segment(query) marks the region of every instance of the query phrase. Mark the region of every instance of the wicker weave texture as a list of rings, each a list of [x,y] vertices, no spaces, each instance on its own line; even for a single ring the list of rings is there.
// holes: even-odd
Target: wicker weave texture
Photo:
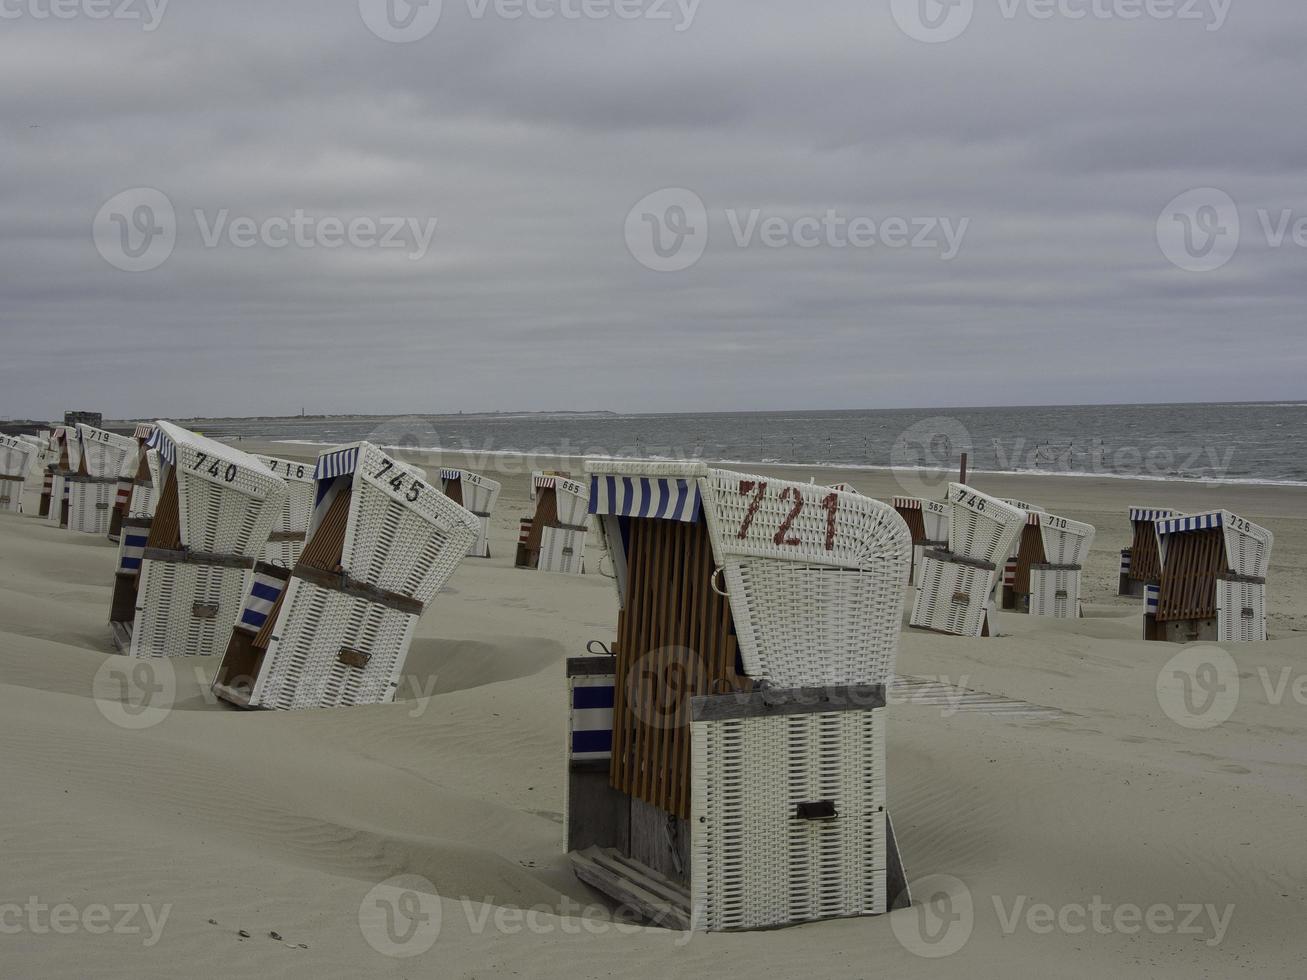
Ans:
[[[1268,578],[1270,559],[1275,536],[1268,530],[1230,515],[1225,521],[1226,556],[1230,571],[1240,575],[1262,578]]]
[[[996,584],[997,571],[989,571],[970,565],[925,557],[921,567],[921,581],[915,600],[910,622],[911,626],[955,635],[977,637],[982,636],[988,605]]]
[[[460,479],[463,506],[473,513],[483,517],[492,516],[502,489],[501,483],[479,474],[464,470],[460,472]]]
[[[418,617],[292,577],[251,697],[251,706],[289,710],[385,703],[393,701]],[[354,666],[341,659],[342,649],[361,653],[368,658],[364,666]]]
[[[248,587],[249,572],[245,569],[151,560],[142,563],[131,649],[133,657],[167,657],[221,654],[225,648]],[[216,607],[216,614],[196,615],[197,607]]]
[[[1082,572],[1066,570],[1032,569],[1030,575],[1030,601],[1029,612],[1031,616],[1065,619],[1074,619],[1079,617],[1081,600]]]
[[[269,540],[264,547],[260,561],[283,568],[293,569],[303,551],[305,542],[301,540],[291,540],[273,541]]]
[[[354,478],[342,563],[344,571],[356,581],[428,603],[445,583],[468,552],[481,527],[475,515],[447,498],[443,493],[406,471],[398,473],[396,463],[374,446],[364,443]]]
[[[259,455],[259,461],[286,482],[287,489],[278,518],[271,529],[275,532],[288,532],[303,533],[307,532],[313,511],[316,485],[313,465]]]
[[[184,465],[175,469],[183,545],[193,551],[253,558],[260,555],[280,510],[285,485],[267,487],[268,495],[262,497],[243,492],[240,487],[200,476]],[[185,454],[184,446],[178,452]]]
[[[162,486],[163,476],[161,470],[161,462],[157,450],[151,449],[146,450],[146,457],[151,477],[155,490],[156,503],[158,496],[162,491]]]
[[[145,517],[152,516],[155,509],[157,496],[153,486],[145,484],[136,484],[131,488],[127,510],[128,516]]]
[[[963,557],[1002,564],[1005,558],[1012,556],[1016,545],[1027,520],[1025,511],[962,484],[950,484],[948,498],[951,505],[949,543],[949,551]]]
[[[892,676],[897,655],[904,597],[912,560],[911,532],[902,517],[887,505],[867,497],[814,486],[713,469],[700,483],[716,560],[722,567],[746,674],[785,687],[887,682]]]
[[[691,889],[695,929],[706,930],[759,929],[834,917],[886,912],[885,745],[885,709],[693,723],[692,728]],[[797,817],[800,803],[833,802],[836,818],[822,822]]]
[[[102,536],[108,533],[112,507],[116,493],[116,484],[73,481],[69,483],[69,530]]]
[[[584,469],[587,475],[603,475],[660,478],[678,478],[698,479],[707,475],[709,470],[706,464],[688,460],[667,461],[629,460],[614,458],[587,459]]]
[[[1267,638],[1266,615],[1266,586],[1261,584],[1221,580],[1217,584],[1218,641],[1224,643],[1264,642]]]
[[[575,575],[581,575],[583,571],[587,532],[583,530],[569,530],[548,526],[541,529],[541,547],[538,566],[538,571]]]
[[[0,435],[0,476],[12,476],[27,480],[35,470],[41,453],[38,445],[22,440]]]
[[[136,456],[140,446],[134,438],[120,435],[86,425],[77,425],[78,433],[86,475],[100,478],[115,477],[120,475],[127,460]]]
[[[1045,513],[1040,515],[1045,560],[1048,564],[1082,566],[1087,562],[1096,531],[1093,525]]]
[[[559,477],[555,482],[557,516],[560,523],[570,527],[586,527],[589,509],[589,489],[587,485],[567,478]]]

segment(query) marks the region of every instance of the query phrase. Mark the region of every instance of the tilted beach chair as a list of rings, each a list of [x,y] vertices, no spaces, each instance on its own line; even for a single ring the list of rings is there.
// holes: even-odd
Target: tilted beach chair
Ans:
[[[315,464],[288,460],[257,454],[255,458],[287,483],[287,493],[283,500],[281,512],[271,531],[261,559],[265,563],[288,569],[293,568],[303,550],[314,509],[315,485]]]
[[[1121,550],[1119,596],[1143,597],[1146,586],[1159,584],[1161,577],[1161,563],[1156,530],[1157,522],[1181,516],[1180,512],[1167,509],[1132,507],[1129,513],[1133,531],[1131,547]]]
[[[1160,584],[1145,586],[1145,639],[1187,643],[1205,641],[1225,643],[1266,641],[1266,585],[1274,536],[1269,530],[1225,510],[1160,520],[1156,523],[1162,572]]]
[[[583,574],[587,530],[588,490],[585,484],[572,480],[567,474],[536,472],[532,474],[531,499],[535,505],[533,516],[523,519],[515,566],[567,574]]]
[[[22,513],[22,496],[26,480],[35,472],[40,455],[40,448],[32,441],[0,434],[0,512]]]
[[[948,550],[928,551],[923,559],[920,582],[910,621],[911,627],[955,635],[979,637],[993,634],[996,629],[996,614],[993,597],[999,584],[1000,564],[1008,560],[1027,521],[1027,512],[961,484],[950,484],[947,497],[950,508]]]
[[[710,931],[766,928],[831,917],[882,913],[901,904],[907,894],[885,802],[885,686],[893,677],[911,549],[910,530],[892,508],[869,498],[824,487],[707,468],[704,464],[605,460],[589,462],[590,507],[607,551],[604,573],[614,578],[620,610],[613,654],[568,661],[570,742],[566,829],[571,862],[578,877],[661,925]]]
[[[911,585],[918,585],[924,557],[928,550],[947,549],[950,508],[947,502],[913,497],[894,497],[893,504],[895,509],[908,525],[913,539],[913,557]]]
[[[122,523],[130,517],[141,519],[153,516],[156,497],[153,476],[148,459],[148,443],[154,429],[154,423],[142,423],[137,425],[132,437],[136,444],[136,451],[127,455],[119,475],[113,510],[111,514],[108,536],[111,541],[119,542]]]
[[[463,506],[477,517],[482,529],[469,550],[469,557],[490,558],[488,536],[490,519],[502,488],[500,483],[487,477],[466,470],[452,469],[441,469],[442,488],[445,495],[455,502]]]
[[[67,525],[70,530],[82,533],[106,536],[109,532],[120,475],[128,460],[137,454],[138,446],[135,439],[80,423],[75,429],[80,452],[80,462],[75,472],[66,475],[69,507]]]
[[[161,420],[151,437],[150,447],[158,452],[162,489],[142,553],[130,650],[133,657],[167,657],[221,653],[228,641],[257,562],[280,511],[287,484],[252,456]]]
[[[298,709],[385,703],[394,700],[418,618],[463,559],[480,529],[477,518],[426,481],[426,474],[391,457],[376,446],[364,442],[322,453],[315,468],[315,506],[308,539],[293,572],[262,564],[257,569],[212,687],[216,694],[241,708]]]

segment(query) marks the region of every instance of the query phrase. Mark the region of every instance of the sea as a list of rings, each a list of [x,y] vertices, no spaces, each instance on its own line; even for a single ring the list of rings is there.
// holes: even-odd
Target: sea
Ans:
[[[687,414],[626,414],[609,412],[378,416],[349,415],[178,420],[214,437],[333,444],[367,440],[385,446],[429,450],[530,455],[611,456],[656,459],[694,458],[736,464],[755,462],[841,468],[954,468],[965,451],[972,472],[1023,472],[1129,478],[1307,485],[1307,402],[1233,403],[754,412]]]

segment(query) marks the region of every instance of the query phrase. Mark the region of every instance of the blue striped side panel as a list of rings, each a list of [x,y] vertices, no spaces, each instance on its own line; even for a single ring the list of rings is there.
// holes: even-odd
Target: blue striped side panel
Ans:
[[[573,677],[570,682],[571,692],[569,754],[571,759],[596,760],[611,757],[613,733],[614,676]]]

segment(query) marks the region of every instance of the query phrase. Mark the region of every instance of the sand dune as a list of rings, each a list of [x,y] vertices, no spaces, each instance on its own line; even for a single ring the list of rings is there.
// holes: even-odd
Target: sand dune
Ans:
[[[156,939],[142,913],[139,932],[54,934],[0,915],[0,975],[18,977],[132,976],[321,977],[1025,976],[1300,977],[1307,947],[1301,928],[1307,872],[1307,706],[1294,700],[1292,680],[1307,675],[1307,524],[1300,491],[1270,487],[1213,488],[1106,480],[1023,477],[977,479],[978,485],[1098,525],[1083,621],[1051,623],[1007,615],[999,639],[976,641],[906,633],[899,670],[1062,710],[1053,719],[1005,718],[909,702],[892,705],[888,772],[893,815],[911,878],[949,877],[958,910],[971,909],[970,937],[951,957],[925,959],[911,940],[919,910],[750,935],[685,936],[615,925],[570,873],[562,852],[564,690],[561,660],[612,634],[616,603],[606,579],[543,576],[511,568],[517,521],[526,508],[525,477],[508,475],[492,529],[492,559],[467,561],[421,622],[398,701],[392,705],[305,713],[241,713],[216,703],[206,689],[214,662],[186,657],[169,663],[175,707],[150,728],[123,727],[120,680],[131,663],[111,656],[106,625],[115,553],[109,543],[57,530],[30,517],[0,517],[0,798],[0,902],[170,908]],[[1154,502],[1188,510],[1225,505],[1273,528],[1278,536],[1270,590],[1273,642],[1236,650],[1242,693],[1228,722],[1206,731],[1180,727],[1158,706],[1157,675],[1180,648],[1141,642],[1138,605],[1115,597],[1117,552],[1127,541],[1126,506]],[[403,874],[422,876],[438,891],[439,931],[428,952],[409,960],[378,953],[360,925],[360,908],[377,885]],[[1111,907],[1201,908],[1191,931],[1073,928],[1096,899]],[[881,498],[896,492],[889,473],[834,474]],[[1047,904],[1072,927],[1044,932],[1036,905]],[[551,910],[523,923],[523,908]]]

